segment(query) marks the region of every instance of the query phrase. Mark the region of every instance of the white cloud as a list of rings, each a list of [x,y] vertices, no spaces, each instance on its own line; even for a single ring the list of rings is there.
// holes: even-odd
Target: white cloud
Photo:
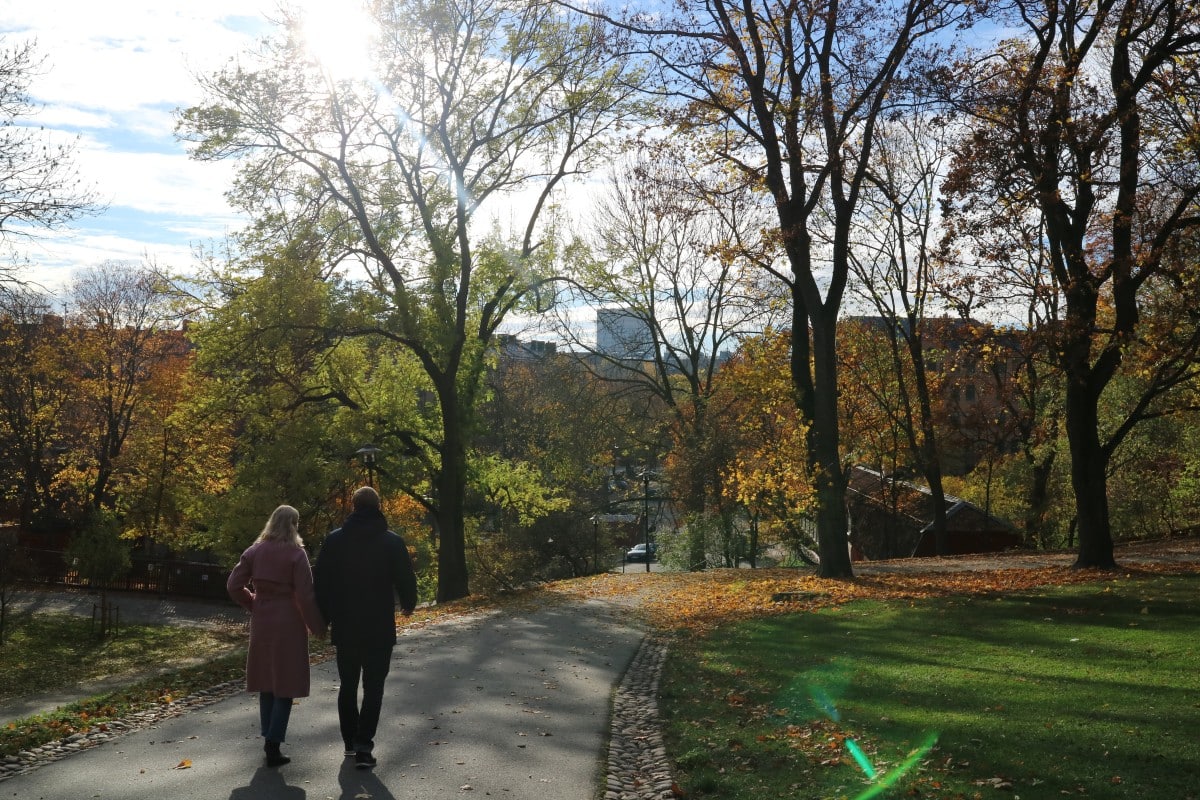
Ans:
[[[54,293],[66,287],[76,271],[107,261],[153,262],[165,267],[186,271],[193,265],[194,256],[190,247],[168,242],[153,242],[143,238],[133,239],[101,231],[90,231],[85,229],[53,234],[24,248],[24,252],[33,264],[23,274]]]
[[[108,204],[147,213],[190,215],[202,218],[235,216],[222,195],[233,179],[233,165],[228,163],[203,163],[192,161],[182,152],[173,154],[133,152],[109,149],[90,143],[80,149],[81,160],[86,164],[86,178],[95,183]]]
[[[92,186],[110,211],[100,217],[80,220],[72,230],[55,232],[21,248],[33,265],[34,278],[61,286],[71,271],[109,259],[138,260],[148,256],[180,265],[191,261],[191,246],[210,238],[221,238],[241,223],[222,196],[233,180],[233,165],[192,162],[174,135],[174,110],[198,102],[201,93],[193,76],[213,71],[246,49],[266,30],[265,17],[274,13],[276,0],[121,0],[103,4],[90,0],[48,0],[40,3],[0,2],[0,46],[34,39],[45,63],[29,89],[41,109],[28,123],[46,127],[53,140],[79,137],[75,162],[84,181]]]
[[[101,129],[114,127],[116,123],[112,114],[63,106],[57,106],[40,109],[35,117],[29,121],[41,126],[57,129]]]

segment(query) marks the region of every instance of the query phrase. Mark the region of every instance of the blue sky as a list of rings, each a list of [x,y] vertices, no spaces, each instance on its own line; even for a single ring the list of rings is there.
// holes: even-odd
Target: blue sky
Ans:
[[[31,266],[25,275],[55,291],[66,284],[73,271],[109,260],[149,260],[184,271],[195,264],[194,248],[219,242],[244,221],[225,203],[223,193],[232,179],[232,165],[192,162],[173,134],[175,109],[190,105],[201,99],[193,75],[212,71],[251,45],[264,30],[276,0],[40,0],[0,0],[0,38],[4,47],[33,38],[45,64],[29,88],[40,109],[25,123],[45,127],[48,137],[78,139],[76,161],[80,174],[107,206],[107,211],[18,247]]]

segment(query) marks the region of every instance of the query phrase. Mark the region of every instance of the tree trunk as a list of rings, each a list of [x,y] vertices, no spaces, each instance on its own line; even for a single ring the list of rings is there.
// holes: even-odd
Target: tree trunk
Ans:
[[[933,508],[933,526],[936,555],[943,556],[949,553],[945,492],[936,431],[933,416],[933,404],[926,374],[926,365],[922,340],[918,330],[920,319],[910,314],[909,329],[912,333],[906,338],[910,360],[914,368],[914,378],[920,417],[919,421],[920,441],[914,436],[912,443],[919,458],[919,465],[930,491]],[[897,376],[903,376],[903,371],[897,363]],[[913,426],[911,421],[907,427],[911,430]]]
[[[1027,459],[1031,465],[1032,471],[1030,482],[1026,492],[1026,509],[1024,517],[1025,542],[1026,546],[1035,546],[1042,550],[1046,548],[1045,516],[1049,502],[1049,487],[1055,456],[1053,452],[1043,459],[1035,459],[1032,454],[1027,453]]]
[[[926,466],[924,476],[929,486],[931,497],[933,516],[932,522],[935,541],[935,551],[937,555],[942,556],[948,555],[950,551],[948,538],[946,501],[940,466],[936,459],[933,463]]]
[[[1066,394],[1066,422],[1071,454],[1071,478],[1076,504],[1076,516],[1078,523],[1079,549],[1074,568],[1115,568],[1107,494],[1107,470],[1108,458],[1100,443],[1097,404],[1097,397],[1076,379],[1069,382]]]
[[[750,536],[748,560],[752,569],[757,569],[757,554],[759,543],[759,516],[756,510],[751,517],[750,524]]]
[[[466,558],[464,514],[463,508],[466,482],[466,451],[454,379],[452,374],[437,386],[442,412],[443,438],[440,467],[436,475],[437,497],[436,513],[439,536],[436,602],[446,602],[469,596],[469,579]]]
[[[813,332],[813,396],[810,441],[812,465],[817,497],[817,530],[820,559],[819,576],[829,578],[853,577],[848,544],[848,518],[845,500],[846,482],[841,463],[837,401],[838,391],[835,347],[836,339],[833,321],[828,324],[829,330],[824,332],[814,319]]]

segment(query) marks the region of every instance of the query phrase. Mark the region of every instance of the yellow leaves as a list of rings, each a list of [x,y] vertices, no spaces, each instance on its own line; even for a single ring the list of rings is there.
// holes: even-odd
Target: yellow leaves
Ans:
[[[948,572],[933,571],[907,574],[864,575],[853,579],[826,579],[791,569],[725,569],[694,573],[649,573],[609,574],[551,584],[547,590],[575,597],[607,599],[638,598],[650,621],[664,630],[702,630],[734,620],[827,608],[860,599],[911,601],[949,596],[1021,591],[1042,586],[1095,582],[1096,573],[1064,567],[1033,568]],[[1165,572],[1171,569],[1166,564],[1141,568],[1146,571]],[[789,596],[789,602],[775,602],[774,596]]]
[[[174,767],[171,769],[180,770],[188,769],[192,767],[192,761],[189,759],[183,759]]]

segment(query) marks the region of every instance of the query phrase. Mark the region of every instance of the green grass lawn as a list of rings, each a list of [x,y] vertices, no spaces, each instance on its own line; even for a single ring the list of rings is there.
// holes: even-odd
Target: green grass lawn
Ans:
[[[161,625],[124,625],[117,636],[99,641],[91,630],[90,620],[67,615],[33,614],[10,620],[10,638],[0,649],[0,702],[17,697],[48,694],[63,689],[75,690],[79,685],[124,675],[136,678],[150,667],[166,667],[208,658],[245,642],[245,633],[227,634],[196,628]]]
[[[674,640],[662,684],[661,708],[677,780],[687,797],[737,798],[1058,798],[1067,797],[1181,800],[1200,798],[1200,575],[1109,580],[1011,595],[976,596],[906,603],[859,602],[815,612],[731,624],[703,637]]]
[[[17,697],[50,695],[59,690],[75,691],[116,677],[116,687],[96,692],[91,696],[48,713],[10,722],[0,728],[0,757],[63,738],[150,707],[170,702],[194,691],[239,678],[243,674],[245,634],[161,625],[122,625],[118,637],[99,640],[91,633],[90,620],[66,615],[36,614],[10,619],[10,638],[0,649],[0,701]]]

